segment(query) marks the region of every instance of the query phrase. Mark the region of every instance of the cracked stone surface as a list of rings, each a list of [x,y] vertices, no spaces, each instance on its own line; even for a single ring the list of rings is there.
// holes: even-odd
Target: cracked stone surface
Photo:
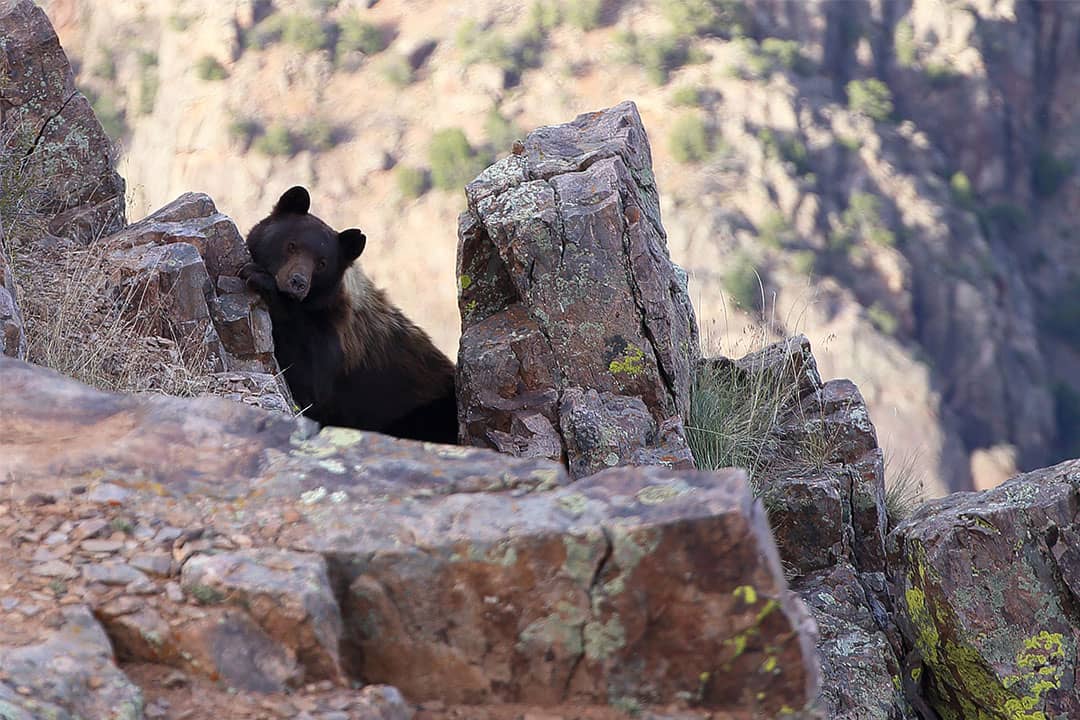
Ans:
[[[1031,717],[1080,717],[1080,690],[1075,682],[1078,666],[1077,598],[1080,591],[1080,461],[1074,460],[1018,476],[994,489],[976,493],[959,493],[926,503],[888,536],[890,574],[905,622],[900,623],[907,642],[917,652],[927,701],[946,720],[968,717],[1011,718],[1032,712]]]
[[[511,155],[493,165],[465,188],[470,209],[459,219],[459,305],[463,326],[459,357],[459,410],[467,443],[567,461],[574,478],[611,466],[659,463],[674,467],[694,466],[678,418],[687,412],[692,369],[700,353],[695,321],[683,272],[669,260],[647,137],[634,103],[626,102],[608,110],[580,116],[571,123],[537,129],[528,135],[521,155]],[[586,403],[566,397],[568,391],[600,393],[604,399]],[[638,398],[644,413],[627,407]],[[539,430],[536,415],[548,422]]]
[[[333,674],[335,660],[349,676],[397,686],[411,702],[682,706],[775,713],[807,704],[818,689],[813,625],[802,603],[788,590],[762,507],[751,497],[742,472],[683,472],[657,467],[611,469],[570,484],[564,467],[549,460],[507,456],[478,448],[431,445],[311,424],[220,400],[110,395],[16,360],[0,359],[0,422],[1,530],[34,507],[51,508],[53,520],[13,526],[27,553],[20,579],[90,606],[126,662],[165,665],[195,677],[223,679],[239,690],[278,693]],[[56,600],[45,593],[40,603],[16,603],[9,612],[28,617]]]
[[[86,242],[124,226],[124,180],[114,171],[115,155],[110,141],[96,118],[86,97],[77,90],[69,62],[45,13],[30,0],[3,0],[0,4],[0,116],[7,127],[16,131],[11,142],[24,153],[33,153],[47,181],[43,208],[52,219],[48,228],[53,234]]]

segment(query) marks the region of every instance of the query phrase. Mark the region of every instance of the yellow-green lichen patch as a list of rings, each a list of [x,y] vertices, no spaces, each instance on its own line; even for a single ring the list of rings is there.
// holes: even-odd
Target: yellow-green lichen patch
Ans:
[[[691,489],[683,482],[674,482],[665,484],[648,486],[640,490],[636,495],[637,501],[645,505],[659,505],[686,494]]]
[[[583,652],[582,635],[581,629],[587,619],[584,609],[559,600],[554,613],[534,621],[524,628],[518,636],[516,648],[520,653],[531,654],[538,652],[542,656],[547,649],[554,647],[564,648],[569,655],[577,655]]]
[[[757,601],[757,590],[751,585],[741,585],[734,589],[733,594],[736,599],[741,600],[748,605],[754,605]]]
[[[318,465],[329,472],[335,474],[344,474],[346,471],[346,466],[339,460],[334,458],[330,458],[319,461]]]
[[[658,531],[648,528],[629,529],[617,526],[611,528],[612,558],[613,564],[620,572],[603,585],[603,590],[610,595],[617,595],[625,590],[626,580],[638,566],[643,558],[655,551],[660,542],[660,535]]]
[[[565,512],[574,517],[578,517],[584,513],[587,507],[588,502],[588,498],[580,493],[570,493],[560,497],[557,501],[558,506]]]
[[[465,291],[469,289],[473,283],[471,276],[467,274],[462,274],[459,279],[459,286],[462,291]]]
[[[558,486],[561,475],[557,469],[553,468],[549,469],[539,469],[532,472],[528,477],[536,483],[534,490],[540,492],[551,490]]]
[[[596,567],[606,547],[603,537],[603,533],[598,527],[587,530],[584,536],[564,535],[563,539],[566,555],[562,570],[565,574],[573,579],[580,585],[587,588],[591,583],[596,572]]]
[[[644,372],[644,351],[639,347],[632,345],[627,345],[623,352],[622,356],[613,360],[609,364],[609,371],[614,375],[625,375],[632,378],[638,376]]]
[[[626,642],[625,631],[618,617],[613,617],[605,623],[594,621],[586,623],[584,628],[585,656],[591,660],[604,660],[623,648]]]

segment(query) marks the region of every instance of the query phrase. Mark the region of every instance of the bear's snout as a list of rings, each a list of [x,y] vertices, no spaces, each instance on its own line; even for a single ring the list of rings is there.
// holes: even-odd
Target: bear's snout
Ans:
[[[288,288],[291,293],[299,299],[301,299],[307,293],[309,286],[307,278],[298,273],[294,273],[288,280]]]
[[[279,270],[275,277],[279,291],[297,301],[303,301],[311,291],[313,263],[309,258],[298,257]]]

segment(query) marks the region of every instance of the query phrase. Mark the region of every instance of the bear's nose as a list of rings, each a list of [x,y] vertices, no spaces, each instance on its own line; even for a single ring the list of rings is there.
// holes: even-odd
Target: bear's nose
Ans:
[[[302,293],[306,291],[308,287],[308,281],[302,274],[297,273],[290,276],[288,283],[290,290],[296,293]]]

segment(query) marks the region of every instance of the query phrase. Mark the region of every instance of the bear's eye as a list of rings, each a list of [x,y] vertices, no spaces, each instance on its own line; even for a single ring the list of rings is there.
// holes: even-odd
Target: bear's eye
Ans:
[[[317,267],[319,271],[325,270],[327,266],[327,260],[324,258],[319,260]]]
[[[289,242],[286,248],[287,253],[291,255],[296,253],[297,248],[295,242]]]

